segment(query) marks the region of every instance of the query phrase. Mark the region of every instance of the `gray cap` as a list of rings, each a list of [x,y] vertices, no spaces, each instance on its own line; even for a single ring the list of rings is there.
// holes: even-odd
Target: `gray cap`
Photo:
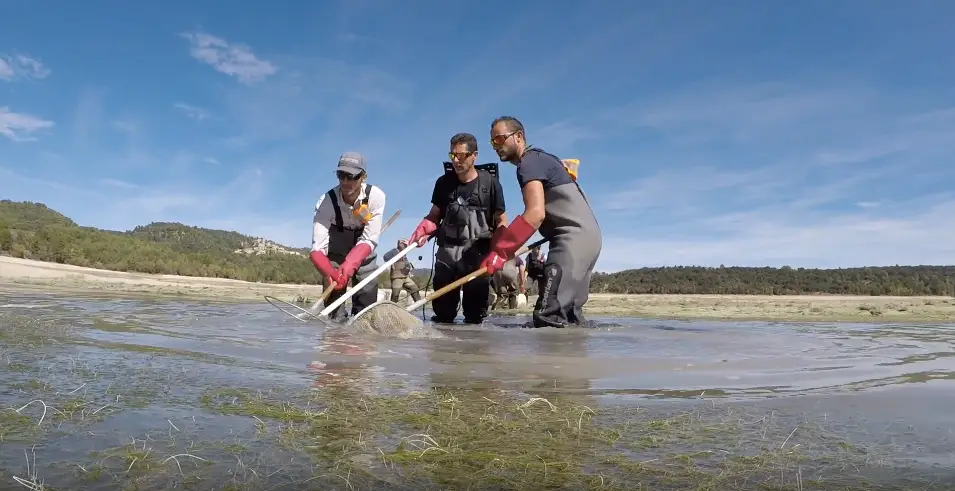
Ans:
[[[337,169],[337,171],[345,171],[353,175],[358,175],[366,171],[366,167],[365,160],[362,154],[357,152],[345,152],[340,157]]]

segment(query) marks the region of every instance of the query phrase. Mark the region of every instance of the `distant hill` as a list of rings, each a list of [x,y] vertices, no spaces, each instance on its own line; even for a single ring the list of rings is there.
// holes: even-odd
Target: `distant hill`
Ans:
[[[301,248],[290,248],[266,239],[250,237],[233,231],[216,230],[184,225],[180,223],[154,222],[144,226],[139,226],[124,234],[139,238],[148,241],[167,245],[173,250],[183,253],[212,252],[221,254],[238,253],[261,255],[271,253],[295,255],[306,257],[309,249]]]
[[[591,282],[591,292],[646,294],[739,294],[790,295],[819,293],[842,295],[887,295],[898,296],[921,295],[955,295],[955,266],[902,266],[829,269],[750,267],[708,267],[684,266],[680,267],[646,268],[626,270],[613,273],[595,273]]]
[[[41,203],[0,200],[0,253],[24,258],[118,271],[226,278],[260,282],[318,284],[322,279],[307,258],[308,249],[289,247],[264,238],[253,237],[233,231],[216,230],[168,222],[155,222],[126,231],[116,231],[80,226],[65,216]],[[383,285],[387,279],[386,273],[379,280]],[[427,281],[425,276],[417,281]]]
[[[0,253],[31,259],[120,271],[228,278],[252,281],[309,284],[319,284],[320,277],[306,256],[308,249],[287,247],[264,238],[252,237],[233,231],[217,230],[166,222],[155,222],[126,231],[112,231],[78,225],[71,219],[41,203],[2,201],[0,205]],[[645,268],[609,273],[594,273],[590,290],[603,293],[768,294],[946,295],[955,295],[955,266],[894,266],[864,268],[830,269],[721,267],[717,268],[690,267]],[[431,264],[413,260],[415,281],[422,286],[429,280]],[[387,272],[378,279],[383,286],[388,284]]]

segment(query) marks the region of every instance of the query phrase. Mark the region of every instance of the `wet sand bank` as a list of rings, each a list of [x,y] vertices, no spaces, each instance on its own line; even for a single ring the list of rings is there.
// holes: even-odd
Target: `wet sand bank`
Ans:
[[[589,316],[619,316],[682,319],[808,321],[920,322],[925,321],[955,322],[955,299],[944,297],[890,297],[811,295],[786,296],[730,295],[648,295],[592,294],[585,310]],[[9,290],[29,290],[71,292],[116,295],[187,297],[236,302],[259,301],[267,294],[290,302],[299,296],[314,300],[320,296],[322,289],[319,285],[277,284],[249,282],[225,279],[119,272],[0,256],[0,287]],[[530,296],[528,305],[513,311],[501,310],[496,313],[525,315],[530,313],[535,297]]]

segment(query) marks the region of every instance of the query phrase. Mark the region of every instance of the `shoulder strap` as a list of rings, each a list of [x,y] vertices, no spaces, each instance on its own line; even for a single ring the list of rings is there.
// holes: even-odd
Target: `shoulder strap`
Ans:
[[[478,164],[473,167],[479,171],[483,170],[486,171],[494,177],[499,179],[499,164],[491,162],[493,163]],[[452,162],[445,161],[443,164],[443,168],[445,173],[454,173],[453,166]]]
[[[472,192],[472,202],[476,202],[482,209],[486,209],[489,212],[490,203],[485,199],[485,195],[489,195],[490,191],[498,179],[497,174],[497,165],[492,163],[491,164],[477,165],[475,167],[478,171],[478,181]]]
[[[499,179],[499,167],[497,163],[484,163],[486,164],[474,165],[475,169],[479,170],[484,170],[496,179]]]
[[[343,231],[343,220],[341,211],[334,188],[328,191],[328,196],[331,201],[335,214],[335,218],[336,222],[335,224],[339,231]]]
[[[371,184],[366,184],[365,191],[365,195],[362,201],[363,204],[367,205],[369,201],[371,192],[372,186]]]

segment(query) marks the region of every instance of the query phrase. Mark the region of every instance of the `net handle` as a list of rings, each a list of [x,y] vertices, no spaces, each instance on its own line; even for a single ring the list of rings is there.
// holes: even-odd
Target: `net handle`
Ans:
[[[322,317],[326,317],[349,298],[357,293],[367,284],[372,281],[378,281],[378,276],[391,267],[391,265],[400,260],[408,254],[419,247],[417,241],[410,244],[404,249],[382,265],[349,290],[348,290],[331,304],[325,307],[318,315]]]
[[[447,285],[407,307],[406,310],[410,312],[435,299],[442,296],[466,283],[487,273],[487,268],[483,267]],[[543,238],[539,240],[521,247],[514,255],[516,257],[528,252],[532,248],[537,247],[547,242],[550,239]]]
[[[308,310],[313,314],[319,309],[320,304],[323,304],[335,289],[332,283],[333,283],[329,278],[329,284],[326,288],[323,281],[323,291],[319,299],[311,305]],[[398,209],[381,228],[382,233],[389,227],[400,214],[402,210]]]

